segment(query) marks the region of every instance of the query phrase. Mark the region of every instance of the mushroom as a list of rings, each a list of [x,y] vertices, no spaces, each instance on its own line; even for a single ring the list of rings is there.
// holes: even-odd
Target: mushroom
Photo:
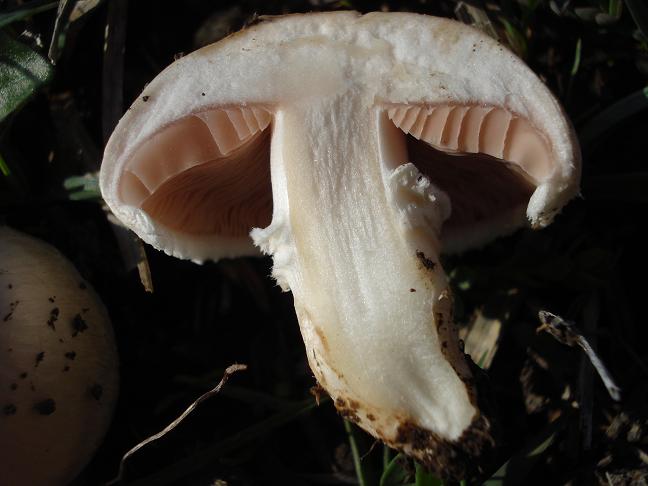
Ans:
[[[0,227],[0,408],[0,486],[54,486],[68,484],[89,461],[104,436],[111,418],[118,390],[118,361],[112,329],[106,310],[98,297],[69,261],[50,245],[6,227]]]
[[[106,147],[100,180],[102,194],[115,215],[147,242],[173,256],[199,261],[254,254],[253,244],[273,257],[273,275],[282,289],[292,291],[309,364],[318,382],[333,398],[338,411],[376,437],[445,476],[460,477],[492,443],[492,422],[480,405],[474,377],[453,328],[451,292],[439,259],[440,252],[468,250],[527,224],[537,228],[548,225],[561,207],[577,193],[580,157],[573,131],[556,99],[522,61],[492,38],[454,21],[415,14],[335,12],[274,17],[176,61],[151,82],[122,119]]]

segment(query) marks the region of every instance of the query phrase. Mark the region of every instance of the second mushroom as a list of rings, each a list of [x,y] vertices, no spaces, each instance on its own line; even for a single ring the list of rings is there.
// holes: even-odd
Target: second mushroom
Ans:
[[[172,255],[200,262],[263,252],[273,256],[273,276],[284,290],[291,290],[311,369],[341,412],[376,437],[446,476],[462,477],[465,467],[492,445],[490,420],[481,408],[470,365],[459,346],[452,318],[452,301],[446,276],[438,260],[440,252],[470,249],[527,224],[543,228],[577,191],[580,157],[571,126],[548,89],[516,56],[489,37],[454,21],[413,14],[341,12],[274,17],[176,61],[149,84],[118,125],[106,148],[100,183],[105,200],[117,216],[147,242]]]

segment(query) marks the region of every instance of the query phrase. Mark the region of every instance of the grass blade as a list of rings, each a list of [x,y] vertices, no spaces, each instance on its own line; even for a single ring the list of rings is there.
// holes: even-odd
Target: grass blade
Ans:
[[[351,450],[358,483],[361,486],[368,486],[368,483],[366,479],[362,465],[361,459],[361,455],[359,451],[353,424],[347,420],[343,420],[345,430],[347,434],[348,439]]]
[[[98,6],[102,0],[61,0],[58,4],[59,6],[49,49],[48,55],[54,64],[58,60],[65,45],[67,35],[67,31],[71,23],[78,19]]]
[[[53,66],[42,56],[28,46],[14,39],[6,33],[0,31],[0,122],[26,102],[39,88],[49,82],[53,73]]]
[[[528,474],[543,454],[553,443],[559,433],[566,425],[567,421],[563,417],[555,421],[538,436],[534,438],[520,451],[512,457],[495,472],[489,479],[484,482],[484,486],[501,486],[507,484],[525,484]]]
[[[0,29],[14,22],[19,21],[45,11],[51,10],[57,7],[58,2],[51,2],[47,3],[39,0],[24,3],[20,8],[8,12],[0,13]]]
[[[101,195],[98,180],[98,173],[90,173],[80,176],[72,176],[65,179],[62,186],[69,192],[68,197],[72,200],[90,200],[88,199],[101,200]]]
[[[586,123],[579,132],[579,137],[584,153],[594,149],[597,143],[601,142],[605,133],[619,124],[628,118],[643,110],[648,108],[648,86],[636,91],[605,109]]]
[[[405,458],[404,454],[399,453],[385,465],[379,481],[379,486],[388,486],[402,483],[406,475],[401,466],[401,461]],[[386,450],[389,451],[389,447],[385,446]]]
[[[528,51],[527,42],[525,36],[513,24],[503,17],[499,18],[504,27],[507,41],[512,50],[522,59],[526,59]]]
[[[415,480],[415,486],[443,486],[443,481],[432,474],[427,472],[421,465],[417,463],[416,465]]]
[[[3,176],[7,177],[11,175],[11,171],[9,167],[6,163],[4,159],[0,153],[0,172]]]
[[[579,70],[581,61],[582,39],[579,37],[576,44],[573,64],[570,73],[572,77],[576,76]]]
[[[625,0],[626,5],[635,23],[645,39],[648,40],[648,7],[643,0]]]

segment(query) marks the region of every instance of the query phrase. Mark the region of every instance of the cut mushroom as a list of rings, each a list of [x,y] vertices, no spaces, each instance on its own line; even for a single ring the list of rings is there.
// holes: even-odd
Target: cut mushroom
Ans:
[[[460,349],[452,321],[452,303],[447,280],[438,260],[440,252],[472,248],[525,225],[544,227],[577,191],[580,160],[573,132],[560,107],[539,79],[513,54],[478,31],[449,20],[412,14],[344,12],[274,17],[178,60],[150,83],[119,124],[106,149],[101,175],[102,194],[115,214],[146,241],[169,254],[198,261],[253,254],[252,243],[274,258],[273,274],[283,289],[292,291],[309,362],[318,381],[330,394],[341,413],[387,444],[409,454],[443,476],[461,477],[492,444],[491,423],[480,402],[468,362]]]

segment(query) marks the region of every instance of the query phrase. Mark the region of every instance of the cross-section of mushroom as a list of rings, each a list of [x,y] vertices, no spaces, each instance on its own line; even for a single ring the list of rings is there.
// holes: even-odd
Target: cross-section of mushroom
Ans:
[[[553,96],[521,61],[489,37],[453,21],[411,14],[359,14],[348,12],[275,17],[178,60],[150,83],[119,124],[106,149],[101,176],[102,192],[112,211],[147,242],[173,255],[198,261],[251,254],[254,244],[273,258],[273,274],[283,289],[292,291],[309,362],[318,382],[330,393],[339,412],[391,446],[406,452],[443,475],[459,477],[492,443],[490,420],[482,409],[468,361],[460,350],[453,326],[451,295],[438,256],[443,251],[469,249],[524,225],[543,227],[577,191],[579,154],[570,125]]]
[[[266,130],[270,122],[270,114],[264,109],[252,107],[229,107],[213,109],[187,116],[162,129],[139,147],[124,169],[119,188],[121,198],[127,204],[142,208],[148,215],[175,230],[195,234],[217,234],[234,238],[247,237],[250,227],[269,225],[272,208],[269,163],[269,134]]]

